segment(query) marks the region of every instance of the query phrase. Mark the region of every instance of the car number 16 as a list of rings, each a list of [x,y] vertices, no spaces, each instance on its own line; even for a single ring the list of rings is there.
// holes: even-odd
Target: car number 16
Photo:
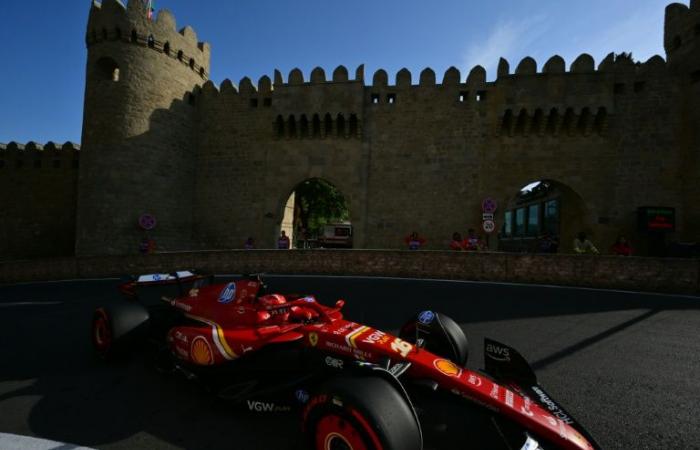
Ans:
[[[398,338],[396,338],[391,345],[392,350],[399,352],[402,357],[406,357],[413,348],[412,344],[409,343]]]

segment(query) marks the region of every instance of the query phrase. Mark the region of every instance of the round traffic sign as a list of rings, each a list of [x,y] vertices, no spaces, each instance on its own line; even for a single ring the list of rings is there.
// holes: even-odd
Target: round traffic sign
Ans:
[[[148,230],[146,231],[153,230],[156,226],[157,222],[155,217],[151,214],[142,214],[139,218],[138,223],[140,227],[144,230]]]
[[[494,199],[490,198],[487,198],[483,200],[482,205],[482,212],[492,214],[496,211],[497,207],[497,203]]]
[[[492,220],[485,220],[483,223],[483,230],[487,233],[491,233],[495,231],[496,225],[495,227],[495,222]]]

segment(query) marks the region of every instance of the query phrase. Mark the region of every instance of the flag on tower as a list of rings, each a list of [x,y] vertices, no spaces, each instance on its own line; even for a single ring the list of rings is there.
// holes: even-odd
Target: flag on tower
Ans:
[[[153,20],[153,16],[155,11],[154,4],[153,0],[148,0],[147,11],[147,16],[148,20]]]

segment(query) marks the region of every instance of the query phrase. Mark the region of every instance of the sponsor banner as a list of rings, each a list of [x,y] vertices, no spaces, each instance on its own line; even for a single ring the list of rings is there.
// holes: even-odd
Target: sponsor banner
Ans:
[[[557,418],[568,425],[572,425],[576,422],[557,404],[538,386],[534,386],[530,388],[536,395],[538,399],[539,403],[545,406],[550,413]]]
[[[297,390],[295,393],[295,397],[299,403],[304,404],[306,404],[309,400],[310,396],[308,392],[304,390]]]
[[[356,357],[361,360],[368,359],[372,359],[374,355],[370,352],[364,351],[356,348],[352,348],[348,346],[346,346],[329,341],[325,341],[325,346],[331,349],[348,353],[350,353]]]
[[[503,347],[492,343],[486,344],[486,356],[494,360],[503,362],[507,362],[511,361],[510,356],[509,348]]]
[[[435,318],[435,314],[431,311],[422,311],[418,316],[418,322],[421,324],[425,325],[429,325],[433,322]]]
[[[193,339],[192,344],[190,350],[191,358],[193,362],[199,365],[212,365],[214,362],[213,353],[211,347],[206,339],[201,336],[198,336]]]
[[[448,360],[444,359],[435,359],[433,363],[435,368],[444,374],[450,376],[455,377],[459,377],[462,373],[462,369],[452,362]]]
[[[256,412],[287,412],[291,411],[291,406],[285,405],[278,405],[274,403],[270,402],[266,402],[250,400],[247,400],[248,410]]]
[[[219,295],[218,302],[224,304],[230,303],[234,300],[236,291],[236,282],[229,282],[224,288]]]
[[[325,361],[326,365],[335,369],[343,369],[344,361],[330,356],[326,356]]]

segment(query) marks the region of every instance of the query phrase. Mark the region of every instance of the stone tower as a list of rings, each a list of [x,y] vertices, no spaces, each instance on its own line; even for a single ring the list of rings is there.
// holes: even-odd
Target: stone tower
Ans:
[[[192,202],[194,187],[195,135],[195,107],[200,84],[207,80],[209,72],[210,50],[208,44],[198,42],[195,32],[188,26],[177,32],[174,17],[169,11],[162,11],[150,20],[143,0],[131,0],[126,7],[118,0],[104,0],[101,4],[93,3],[90,12],[86,40],[88,52],[79,187],[76,239],[77,255],[134,253],[146,233],[138,227],[138,218],[145,213],[155,215],[158,224],[150,234],[160,250],[180,250],[190,248],[192,237]]]
[[[697,204],[700,200],[700,149],[697,144],[700,140],[700,131],[698,125],[700,121],[700,0],[691,0],[689,6],[678,3],[670,4],[666,9],[664,33],[664,43],[669,69],[675,76],[677,82],[675,88],[680,91],[677,129],[678,145],[681,155],[683,169],[681,179],[683,195],[683,220],[686,230],[700,230],[700,209]]]

